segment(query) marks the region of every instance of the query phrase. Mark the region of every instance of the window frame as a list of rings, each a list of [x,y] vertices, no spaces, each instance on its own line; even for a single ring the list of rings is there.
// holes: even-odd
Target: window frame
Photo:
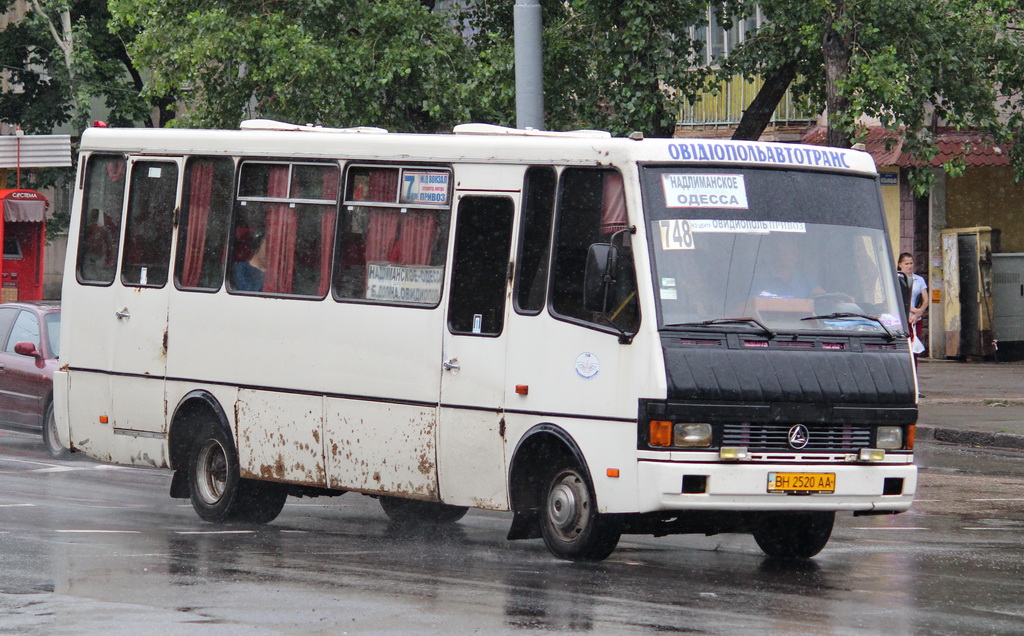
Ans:
[[[224,273],[221,287],[230,295],[313,301],[321,301],[330,295],[333,284],[334,265],[336,257],[340,214],[342,180],[345,169],[344,161],[337,159],[310,160],[294,158],[238,156],[235,162],[234,181],[232,191],[232,207],[228,230],[228,237],[224,259]],[[315,206],[332,209],[335,215],[329,249],[330,253],[327,275],[327,291],[323,294],[306,294],[243,290],[235,287],[232,270],[236,264],[244,261],[234,259],[238,241],[238,228],[242,210],[248,203],[269,204],[282,204],[294,209],[300,206]],[[287,195],[282,197],[242,195],[244,169],[248,165],[288,166]],[[295,166],[306,166],[322,168],[336,169],[338,194],[335,199],[292,197],[294,170]],[[266,210],[261,210],[265,224]],[[320,209],[320,214],[328,213],[326,209]],[[292,273],[293,277],[296,270],[293,264]]]
[[[172,270],[174,259],[174,247],[173,242],[177,223],[178,203],[181,187],[182,172],[179,164],[182,157],[139,155],[129,157],[126,168],[127,202],[124,208],[119,241],[121,248],[117,264],[115,268],[117,279],[123,287],[158,289],[164,288],[173,277]],[[159,164],[163,166],[172,166],[175,171],[171,210],[168,214],[166,244],[166,269],[164,279],[161,284],[130,282],[126,277],[125,269],[127,265],[126,249],[130,236],[130,230],[134,229],[137,221],[133,221],[134,179],[137,169],[148,164]]]
[[[631,338],[639,333],[642,322],[642,314],[639,299],[639,290],[640,280],[637,275],[637,265],[635,256],[630,258],[635,297],[634,301],[636,308],[636,323],[631,330],[622,331],[609,324],[603,324],[591,321],[584,318],[561,312],[555,308],[554,296],[557,285],[556,276],[559,272],[558,261],[559,239],[562,227],[563,205],[568,190],[565,186],[566,175],[575,172],[589,171],[594,172],[614,172],[619,174],[623,182],[623,196],[625,196],[625,179],[623,170],[620,166],[607,165],[590,167],[566,167],[559,171],[556,204],[553,217],[553,227],[546,299],[547,311],[554,319],[605,333],[622,337],[623,333]],[[630,238],[630,253],[635,255],[635,249]],[[608,233],[609,242],[616,232]],[[631,231],[626,236],[631,236],[635,233]],[[629,220],[627,207],[627,226]],[[580,295],[582,301],[582,289]]]
[[[76,282],[80,285],[92,287],[111,287],[119,276],[123,237],[124,214],[127,201],[129,156],[125,153],[111,152],[93,152],[84,157],[80,157],[80,161],[85,160],[85,165],[81,172],[79,187],[82,192],[82,212],[79,225],[75,258],[75,272]],[[112,245],[114,251],[110,280],[86,279],[82,277],[83,261],[88,233],[91,210],[88,209],[92,201],[87,198],[91,191],[90,183],[93,170],[97,169],[94,161],[101,158],[120,160],[122,184],[120,190],[120,205],[116,215],[116,233]],[[105,215],[108,210],[99,210]]]
[[[435,309],[440,307],[446,296],[445,291],[450,274],[448,265],[453,248],[455,206],[455,170],[453,164],[421,162],[404,163],[391,161],[352,161],[345,164],[343,168],[341,197],[339,203],[338,228],[335,233],[336,243],[330,295],[336,302],[385,306],[415,309]],[[406,210],[419,210],[435,213],[439,224],[443,221],[445,229],[438,228],[436,239],[444,237],[443,256],[439,258],[440,264],[432,267],[441,267],[440,289],[435,303],[420,303],[370,299],[365,297],[365,279],[363,297],[339,295],[339,285],[344,283],[342,256],[345,250],[343,226],[348,223],[355,208],[397,209],[401,213]],[[444,203],[401,203],[401,185],[406,171],[420,171],[445,172],[448,177]],[[396,169],[398,174],[394,201],[381,201],[349,198],[354,183],[353,172],[360,169]],[[432,250],[439,248],[436,242]]]

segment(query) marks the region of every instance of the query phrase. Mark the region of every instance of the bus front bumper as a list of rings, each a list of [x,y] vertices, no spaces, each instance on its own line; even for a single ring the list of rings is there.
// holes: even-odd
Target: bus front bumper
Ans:
[[[695,463],[640,461],[638,467],[639,512],[687,510],[756,511],[808,511],[901,512],[910,509],[917,486],[917,468],[908,456],[905,463],[855,464],[725,463]]]

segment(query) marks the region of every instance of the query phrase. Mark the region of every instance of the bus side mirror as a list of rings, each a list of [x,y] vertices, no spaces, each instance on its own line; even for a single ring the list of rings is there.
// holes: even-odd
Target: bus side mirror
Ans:
[[[607,313],[616,302],[615,295],[615,274],[617,270],[618,258],[618,248],[610,244],[599,243],[591,245],[588,254],[584,278],[584,306],[586,311],[594,313]]]

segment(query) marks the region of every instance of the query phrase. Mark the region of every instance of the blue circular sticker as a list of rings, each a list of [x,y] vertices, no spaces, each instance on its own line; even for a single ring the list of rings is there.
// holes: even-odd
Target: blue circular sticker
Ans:
[[[575,365],[574,364],[576,373],[581,379],[590,380],[597,376],[600,370],[600,363],[597,357],[593,353],[586,352],[581,354],[576,358]]]

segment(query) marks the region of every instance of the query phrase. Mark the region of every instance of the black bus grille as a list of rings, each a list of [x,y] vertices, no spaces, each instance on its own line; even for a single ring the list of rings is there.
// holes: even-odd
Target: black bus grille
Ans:
[[[870,426],[852,426],[848,425],[836,426],[805,425],[808,433],[808,441],[805,447],[794,449],[789,443],[789,433],[794,424],[755,423],[724,424],[721,445],[726,446],[745,447],[751,450],[842,452],[854,452],[862,448],[871,448],[872,432]]]

